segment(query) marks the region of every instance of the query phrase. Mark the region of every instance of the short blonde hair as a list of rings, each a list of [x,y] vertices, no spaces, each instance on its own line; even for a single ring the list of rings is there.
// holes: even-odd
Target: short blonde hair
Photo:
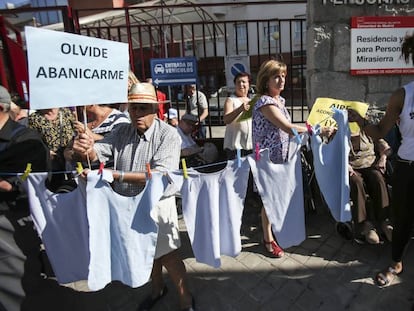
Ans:
[[[268,85],[267,85],[270,78],[280,74],[281,73],[287,74],[287,65],[284,63],[280,61],[274,60],[270,60],[265,62],[261,65],[261,66],[259,71],[257,77],[256,85],[258,93],[263,95],[267,93]]]

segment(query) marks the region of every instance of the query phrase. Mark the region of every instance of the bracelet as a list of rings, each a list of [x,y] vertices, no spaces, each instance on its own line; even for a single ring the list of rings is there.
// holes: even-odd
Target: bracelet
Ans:
[[[124,180],[125,175],[124,171],[119,171],[119,176],[118,180],[121,184]]]

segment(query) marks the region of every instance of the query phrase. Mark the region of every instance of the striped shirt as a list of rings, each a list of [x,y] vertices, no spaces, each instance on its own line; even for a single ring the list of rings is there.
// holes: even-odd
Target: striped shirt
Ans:
[[[99,135],[105,136],[110,132],[117,126],[120,124],[125,123],[130,123],[129,119],[125,114],[120,111],[114,108],[111,112],[103,122],[96,127],[92,129],[92,132],[96,134],[101,134]]]
[[[151,169],[163,171],[178,169],[180,156],[181,144],[181,140],[175,128],[156,118],[151,126],[143,135],[139,135],[136,128],[130,124],[121,124],[101,140],[95,143],[94,148],[101,163],[114,159],[114,169],[129,172],[135,171],[140,172],[146,171],[146,163],[150,163]],[[136,195],[143,190],[144,185],[128,183],[121,183],[114,181],[113,186],[115,191],[123,195],[130,196]]]

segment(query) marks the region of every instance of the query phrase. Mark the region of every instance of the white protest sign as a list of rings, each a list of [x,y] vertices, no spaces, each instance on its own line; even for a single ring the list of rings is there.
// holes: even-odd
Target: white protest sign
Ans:
[[[28,60],[29,78],[29,100],[31,109],[41,109],[98,104],[121,103],[127,102],[127,93],[129,62],[128,44],[62,32],[30,27],[25,27]]]

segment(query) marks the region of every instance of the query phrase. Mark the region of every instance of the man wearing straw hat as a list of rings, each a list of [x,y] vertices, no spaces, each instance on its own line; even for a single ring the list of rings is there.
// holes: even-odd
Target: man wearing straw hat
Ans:
[[[113,187],[115,191],[123,195],[130,196],[136,195],[142,191],[146,182],[146,164],[150,163],[151,169],[163,171],[178,169],[179,165],[181,140],[176,130],[156,117],[159,101],[157,101],[155,88],[149,83],[137,83],[130,88],[128,99],[128,107],[131,123],[121,125],[102,140],[95,143],[91,137],[84,133],[80,134],[74,141],[73,150],[85,160],[88,156],[91,161],[107,162],[110,158],[114,160],[114,169],[113,174],[114,180]],[[180,246],[176,206],[174,195],[161,200],[157,206],[159,217],[159,229],[154,263],[151,276],[152,282],[152,294],[141,303],[139,310],[149,310],[161,298],[166,294],[167,290],[162,277],[162,265],[166,268],[178,291],[181,310],[194,310],[194,301],[188,289],[185,266],[179,255],[177,250]]]

